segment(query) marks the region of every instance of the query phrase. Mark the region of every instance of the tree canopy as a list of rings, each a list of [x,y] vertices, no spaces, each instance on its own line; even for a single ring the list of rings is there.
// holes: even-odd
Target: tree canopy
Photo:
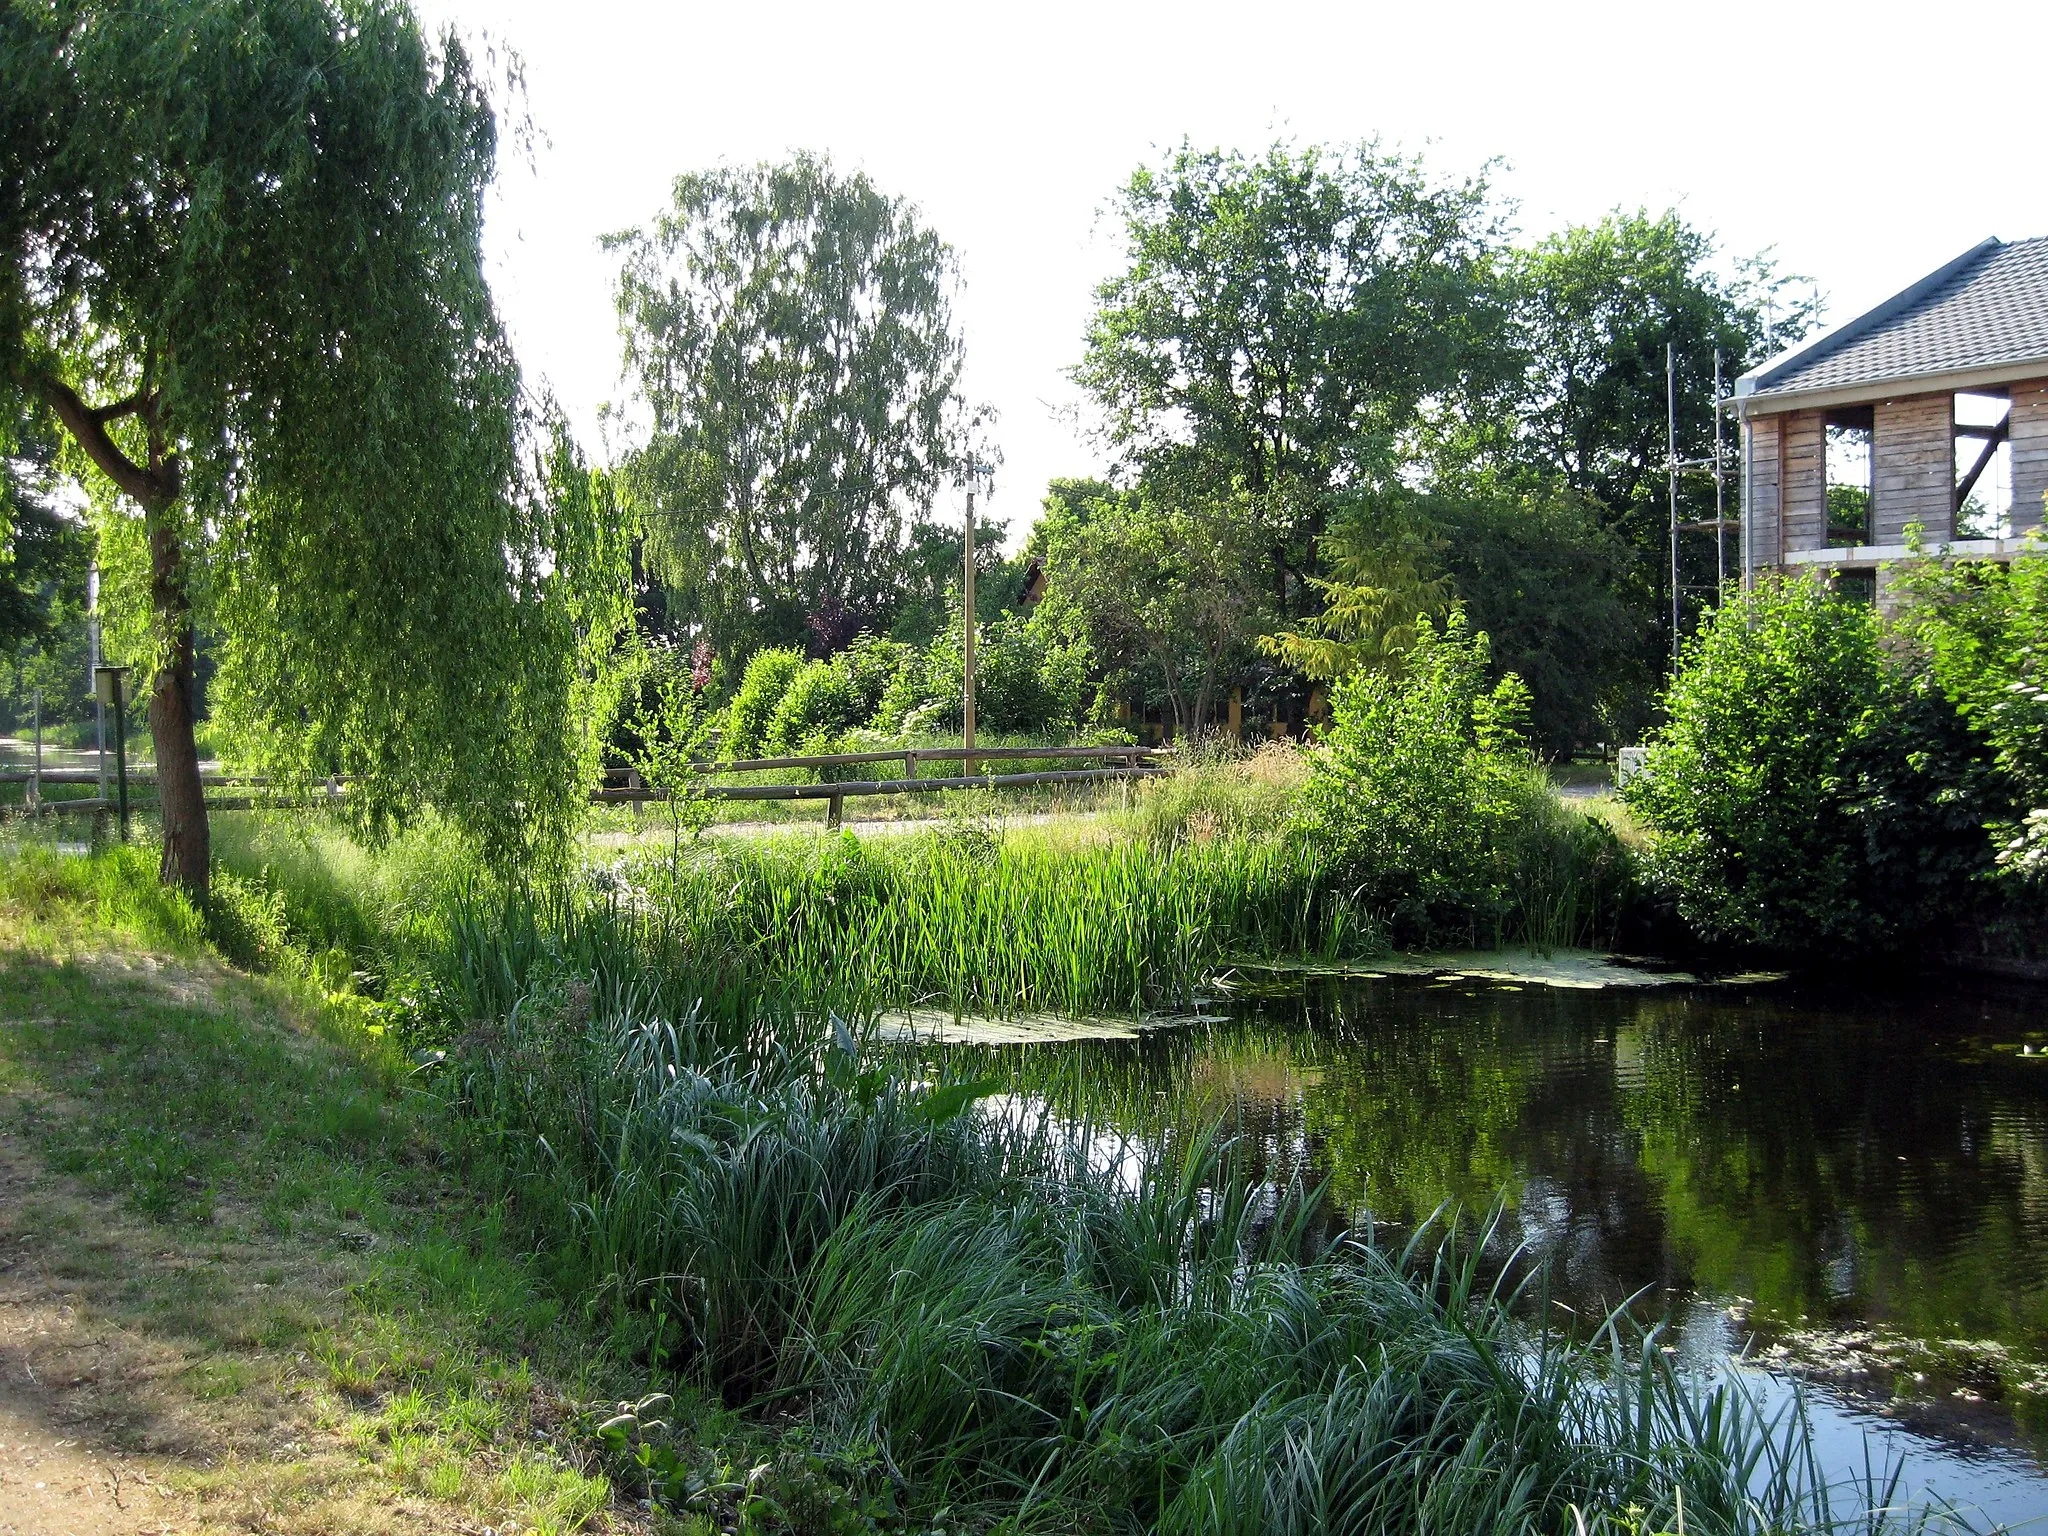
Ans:
[[[164,811],[166,876],[205,892],[208,842],[194,746],[196,632],[218,637],[213,704],[252,761],[295,778],[348,773],[350,814],[371,833],[435,804],[501,846],[521,845],[558,828],[580,788],[569,698],[577,685],[579,592],[595,547],[584,512],[545,493],[515,366],[481,271],[482,197],[493,171],[499,131],[485,85],[457,37],[429,38],[401,0],[24,0],[0,12],[0,73],[9,81],[0,174],[0,372],[10,403],[64,429],[73,463],[93,493],[112,592],[149,614],[146,671]]]
[[[883,194],[863,174],[840,174],[823,158],[801,155],[788,162],[678,177],[670,208],[647,228],[611,238],[624,260],[617,293],[628,375],[652,414],[651,434],[634,455],[628,477],[647,529],[651,562],[685,613],[723,649],[804,640],[821,624],[839,644],[863,626],[885,627],[903,590],[906,534],[924,518],[963,452],[968,424],[957,387],[962,356],[950,309],[958,278],[953,255],[906,202]]]

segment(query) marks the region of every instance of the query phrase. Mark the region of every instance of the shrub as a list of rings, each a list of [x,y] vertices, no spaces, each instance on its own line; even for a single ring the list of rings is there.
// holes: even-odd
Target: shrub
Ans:
[[[1872,913],[1864,899],[1866,859],[1856,759],[1865,748],[1869,717],[1883,700],[1885,664],[1875,617],[1869,607],[1836,597],[1814,579],[1765,577],[1752,593],[1732,599],[1712,613],[1689,645],[1664,701],[1668,721],[1651,739],[1643,771],[1628,785],[1624,796],[1656,833],[1645,852],[1647,876],[1674,899],[1680,916],[1700,937],[1784,951],[1872,939]]]
[[[806,664],[801,652],[793,648],[772,648],[759,651],[750,659],[728,709],[722,756],[729,761],[753,757],[761,748],[768,725],[788,688]]]
[[[1404,676],[1362,670],[1338,686],[1325,747],[1316,754],[1307,792],[1312,833],[1367,909],[1377,913],[1402,941],[1505,937],[1517,910],[1516,886],[1526,828],[1550,826],[1553,797],[1523,735],[1528,693],[1513,673],[1488,688],[1489,643],[1455,611],[1441,630],[1424,620],[1407,655]]]
[[[864,723],[873,719],[885,695],[915,653],[913,647],[899,641],[863,632],[834,660],[844,673],[855,694],[855,721]]]
[[[987,731],[1030,733],[1073,724],[1085,701],[1088,654],[1085,645],[1065,643],[1019,613],[1011,611],[980,627],[977,632],[977,725]],[[890,679],[872,718],[877,730],[961,729],[964,661],[958,610],[950,623],[922,652],[911,651]]]
[[[771,755],[791,754],[813,747],[830,751],[831,740],[858,720],[859,695],[846,669],[832,661],[813,661],[794,676],[769,720],[762,737],[763,748]]]
[[[1909,567],[1900,573],[1899,588],[1914,601],[1903,616],[1902,630],[1926,660],[1928,671],[1986,753],[2003,801],[1987,819],[1996,842],[1998,871],[2027,880],[2048,879],[2048,540],[2038,529],[2023,555],[2010,563],[1939,561]]]

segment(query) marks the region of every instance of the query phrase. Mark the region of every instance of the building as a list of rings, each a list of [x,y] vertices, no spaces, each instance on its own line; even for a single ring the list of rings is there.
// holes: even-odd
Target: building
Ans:
[[[1928,546],[1990,559],[2008,559],[2041,521],[2048,488],[2048,238],[2012,242],[1986,240],[1870,311],[1738,379],[1731,402],[1741,422],[1744,585],[1758,569],[1825,570],[1843,589],[1875,592],[1879,566],[1908,555],[1908,529],[1917,523]]]

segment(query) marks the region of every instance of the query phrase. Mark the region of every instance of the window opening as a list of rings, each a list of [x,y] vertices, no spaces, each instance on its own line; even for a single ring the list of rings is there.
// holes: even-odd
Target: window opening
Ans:
[[[2009,397],[1960,392],[1954,396],[1955,504],[1955,538],[1960,539],[1996,539],[2012,536],[2011,450],[2009,441],[2010,405]]]
[[[1874,606],[1876,601],[1876,573],[1871,569],[1836,571],[1832,581],[1833,591],[1841,598],[1867,606]]]
[[[1831,414],[1826,425],[1826,493],[1827,527],[1825,543],[1829,548],[1861,546],[1870,543],[1873,470],[1874,411],[1868,406]]]

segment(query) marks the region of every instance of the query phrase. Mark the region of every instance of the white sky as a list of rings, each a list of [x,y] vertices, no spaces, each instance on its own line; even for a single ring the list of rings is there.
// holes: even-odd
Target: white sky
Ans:
[[[651,0],[420,0],[424,16],[509,45],[524,57],[530,109],[544,137],[532,166],[505,164],[488,231],[495,287],[529,377],[552,385],[594,454],[598,404],[621,399],[610,268],[597,236],[650,219],[682,170],[820,149],[912,201],[961,255],[967,397],[994,403],[1004,461],[992,510],[1021,535],[1050,476],[1091,472],[1100,460],[1070,417],[1078,398],[1064,373],[1078,358],[1093,287],[1118,265],[1118,230],[1099,214],[1132,169],[1182,140],[1257,151],[1282,134],[1310,142],[1379,137],[1456,174],[1503,157],[1498,182],[1530,235],[1626,206],[1677,207],[1739,254],[1772,247],[1787,269],[1818,280],[1835,323],[1983,239],[2048,235],[2048,156],[2042,152],[2048,5],[1997,0],[1967,6],[1776,4],[1164,4],[656,3]]]

